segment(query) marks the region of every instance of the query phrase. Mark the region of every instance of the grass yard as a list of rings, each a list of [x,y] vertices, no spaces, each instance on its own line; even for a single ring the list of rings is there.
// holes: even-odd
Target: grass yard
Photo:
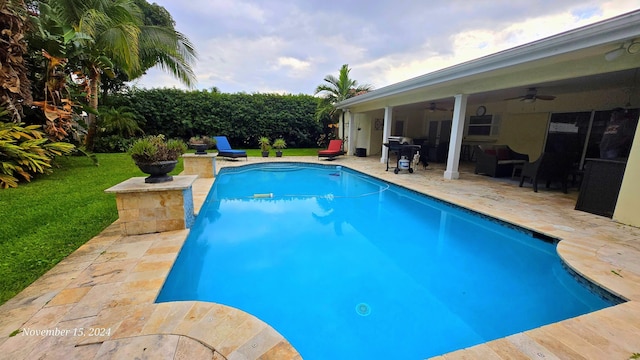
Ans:
[[[283,157],[292,156],[317,156],[319,149],[315,148],[302,148],[300,149],[282,149]],[[247,155],[250,157],[260,157],[261,153],[260,149],[246,149]],[[276,157],[275,149],[271,149],[269,157]]]
[[[30,183],[24,182],[17,188],[0,190],[0,264],[0,305],[10,299],[83,244],[98,234],[106,227],[118,218],[114,194],[105,194],[104,190],[131,177],[146,176],[135,165],[128,154],[119,154],[96,154],[101,166],[95,166],[89,158],[79,156],[60,158],[53,174],[45,176],[38,176]],[[318,149],[283,149],[284,156],[316,156]],[[260,149],[247,149],[248,156],[260,156]],[[172,174],[180,173],[183,168],[181,160]],[[270,156],[276,156],[273,149]]]
[[[7,301],[87,241],[99,233],[107,226],[117,219],[117,212],[114,194],[105,194],[104,190],[131,177],[144,175],[133,162],[128,154],[120,154],[97,154],[100,165],[96,167],[89,158],[80,156],[66,157],[57,160],[59,167],[51,175],[39,176],[30,183],[21,183],[18,188],[0,190],[0,276],[0,303]],[[181,160],[172,174],[182,171]]]

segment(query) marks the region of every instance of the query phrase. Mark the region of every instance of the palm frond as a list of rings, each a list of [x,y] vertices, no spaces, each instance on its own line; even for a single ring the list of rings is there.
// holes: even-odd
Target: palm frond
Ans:
[[[157,64],[164,70],[170,73],[189,87],[193,87],[196,77],[190,65],[196,60],[196,53],[190,41],[182,34],[172,29],[158,26],[145,26],[141,28],[140,45],[140,56],[143,68]],[[142,73],[136,75],[140,76]]]
[[[139,56],[138,36],[140,32],[138,27],[131,23],[124,23],[109,29],[102,33],[99,39],[97,39],[97,45],[106,52],[123,71],[128,72],[134,72],[140,67]]]

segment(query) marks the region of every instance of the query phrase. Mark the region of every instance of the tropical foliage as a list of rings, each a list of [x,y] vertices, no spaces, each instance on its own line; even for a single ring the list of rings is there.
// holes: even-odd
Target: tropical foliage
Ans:
[[[119,136],[127,138],[131,137],[143,132],[139,125],[141,117],[130,108],[125,106],[116,107],[101,110],[100,114],[98,118],[99,130],[102,133],[119,135]]]
[[[118,106],[126,106],[145,120],[140,122],[141,129],[147,134],[164,134],[168,137],[186,140],[199,134],[226,135],[233,147],[242,148],[256,148],[258,139],[263,136],[270,138],[284,138],[291,148],[317,147],[316,142],[321,135],[322,127],[314,118],[318,98],[308,95],[248,94],[230,94],[206,91],[186,91],[175,89],[153,89],[151,90],[137,90],[109,97],[111,103]]]
[[[195,58],[195,50],[187,38],[175,30],[172,17],[163,7],[140,0],[0,0],[0,105],[9,123],[2,123],[0,183],[2,187],[17,186],[19,179],[30,180],[35,173],[48,173],[51,169],[51,161],[56,156],[70,153],[75,146],[55,141],[65,141],[85,145],[77,149],[84,153],[92,150],[97,135],[104,135],[109,148],[120,151],[131,143],[127,139],[141,132],[138,116],[124,108],[107,109],[100,114],[98,110],[99,88],[102,78],[111,78],[119,74],[126,81],[140,76],[150,67],[158,64],[189,86],[193,85],[195,77],[190,67]],[[40,108],[39,112],[31,109],[32,104]]]
[[[282,149],[286,148],[286,141],[282,138],[278,138],[276,139],[275,139],[272,145],[273,148],[281,150]]]
[[[338,77],[331,75],[327,75],[324,79],[324,83],[318,86],[315,91],[315,95],[320,95],[321,99],[318,105],[316,113],[316,119],[320,121],[327,118],[331,119],[331,123],[337,123],[341,114],[343,127],[342,132],[344,137],[344,112],[336,108],[335,104],[355,96],[363,94],[372,90],[372,86],[367,84],[361,85],[355,80],[350,78],[349,74],[351,70],[347,64],[343,64],[340,70]]]
[[[21,123],[7,122],[0,121],[0,188],[17,187],[19,179],[30,181],[33,176],[38,173],[50,173],[53,159],[57,156],[70,154],[75,148],[72,144],[61,142],[51,142],[40,129],[40,125],[33,125],[25,126]],[[2,111],[0,115],[8,115],[8,111]]]
[[[173,21],[166,10],[155,17],[147,17],[140,6],[156,10],[161,7],[150,5],[142,0],[50,0],[45,2],[39,2],[38,15],[34,20],[36,30],[30,41],[36,49],[41,48],[46,63],[44,80],[46,89],[56,88],[58,92],[45,90],[43,99],[37,103],[44,111],[48,121],[53,123],[65,118],[77,102],[67,96],[56,99],[48,94],[68,94],[66,80],[73,79],[83,97],[84,109],[88,114],[84,142],[87,148],[91,150],[99,130],[98,123],[99,87],[103,78],[114,78],[118,74],[129,80],[140,76],[150,67],[159,64],[189,86],[193,85],[195,78],[190,66],[195,58],[195,50],[187,38],[173,28]],[[37,55],[33,62],[38,63]],[[157,26],[154,21],[162,24]]]
[[[25,63],[23,57],[27,52],[27,44],[25,41],[24,36],[26,25],[26,6],[23,0],[0,0],[0,106],[2,106],[7,110],[12,121],[19,122],[23,121],[23,116],[22,105],[31,105],[31,99],[30,82],[27,77],[27,73]]]
[[[266,152],[270,151],[271,147],[271,143],[269,138],[267,137],[260,137],[258,140],[258,144],[262,152]]]
[[[146,136],[135,141],[129,151],[133,160],[137,163],[153,163],[161,161],[166,161],[177,160],[181,154],[185,153],[187,149],[187,145],[182,140],[171,139],[167,140],[163,134],[158,135]]]
[[[191,145],[207,145],[211,146],[216,144],[216,142],[215,138],[211,138],[207,136],[201,136],[197,135],[199,136],[194,136],[190,138],[188,143]]]

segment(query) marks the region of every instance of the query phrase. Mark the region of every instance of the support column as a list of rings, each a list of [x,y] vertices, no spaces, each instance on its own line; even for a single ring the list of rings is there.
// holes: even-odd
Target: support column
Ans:
[[[388,138],[391,132],[391,127],[393,107],[387,106],[384,113],[384,123],[382,137],[382,143],[388,143]],[[386,163],[388,158],[388,147],[383,145],[382,149],[382,153],[380,161],[382,163]]]
[[[444,173],[444,179],[459,179],[459,164],[462,140],[464,129],[467,102],[468,94],[455,94],[455,100],[450,139],[447,163],[447,167]]]
[[[347,155],[355,155],[356,139],[357,124],[355,122],[355,114],[353,113],[348,109],[346,109],[347,113],[347,116],[349,120],[348,134],[348,144]]]

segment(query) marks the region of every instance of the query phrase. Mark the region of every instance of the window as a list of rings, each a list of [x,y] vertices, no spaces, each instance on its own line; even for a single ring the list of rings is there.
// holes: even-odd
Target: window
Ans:
[[[467,135],[482,136],[487,136],[498,135],[499,131],[499,123],[498,118],[491,115],[484,115],[482,116],[470,116],[467,131]]]

